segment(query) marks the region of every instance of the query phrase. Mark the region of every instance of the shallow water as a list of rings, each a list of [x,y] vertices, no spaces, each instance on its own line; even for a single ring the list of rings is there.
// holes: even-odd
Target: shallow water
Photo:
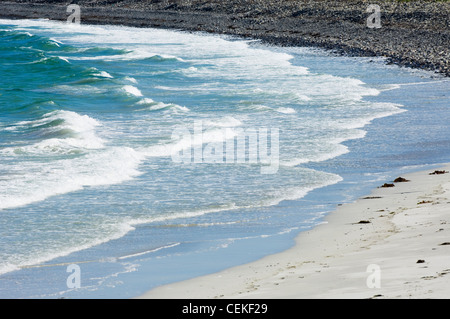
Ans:
[[[314,49],[268,47],[256,42],[217,36],[151,29],[105,26],[79,26],[47,21],[20,21],[0,20],[0,73],[0,233],[0,296],[11,298],[115,298],[132,297],[158,285],[216,271],[288,248],[296,234],[321,222],[321,218],[340,203],[352,200],[396,175],[449,160],[449,81],[426,72],[408,70],[386,65],[379,59],[334,57]],[[80,288],[73,289],[67,281],[71,264],[80,266]]]

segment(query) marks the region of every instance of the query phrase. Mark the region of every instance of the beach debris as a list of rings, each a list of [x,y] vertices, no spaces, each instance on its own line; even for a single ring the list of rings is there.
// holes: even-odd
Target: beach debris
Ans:
[[[437,175],[449,173],[448,171],[442,170],[435,170],[435,171],[429,174],[430,175]]]
[[[408,180],[402,177],[398,177],[398,178],[394,180],[394,183],[406,182],[410,182],[410,180]]]
[[[418,264],[423,263],[425,263],[425,260],[421,259],[420,259],[419,260],[418,259],[416,263]]]
[[[395,185],[390,183],[385,183],[385,184],[380,187],[383,188],[395,187]]]
[[[380,199],[383,197],[377,196],[370,196],[362,198],[363,199]]]
[[[423,200],[423,201],[417,203],[417,205],[425,204],[432,203],[434,202],[430,201],[427,201]]]
[[[443,242],[445,243],[441,243],[440,246],[443,246],[450,245],[450,242]]]
[[[362,220],[357,223],[358,224],[370,224],[371,222],[367,220]]]

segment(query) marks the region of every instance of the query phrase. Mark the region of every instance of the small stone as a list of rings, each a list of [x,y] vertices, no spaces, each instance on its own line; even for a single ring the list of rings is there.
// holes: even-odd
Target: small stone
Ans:
[[[430,175],[437,175],[449,173],[448,171],[442,170],[435,170],[435,171],[429,174]]]
[[[408,182],[410,181],[402,177],[398,177],[398,178],[394,180],[394,183],[407,182]]]

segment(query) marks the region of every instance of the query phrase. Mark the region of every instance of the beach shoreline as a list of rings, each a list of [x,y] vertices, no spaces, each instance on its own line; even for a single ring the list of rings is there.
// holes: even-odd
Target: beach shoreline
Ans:
[[[239,1],[203,1],[199,0],[185,1],[161,1],[143,2],[134,0],[100,1],[80,0],[75,3],[80,6],[80,21],[84,24],[105,24],[196,31],[237,36],[250,39],[258,39],[270,44],[281,46],[303,46],[324,48],[339,55],[385,57],[388,63],[396,64],[402,66],[434,71],[445,76],[450,76],[450,31],[448,18],[450,11],[450,1],[437,2],[420,0],[416,1],[375,1],[380,8],[381,28],[371,28],[367,25],[369,1],[362,0],[336,1],[307,0],[289,1],[261,1],[255,0],[243,3]],[[74,1],[36,0],[17,0],[0,3],[0,18],[13,19],[34,19],[39,18],[66,21],[70,14],[66,7]]]
[[[450,217],[448,213],[450,205],[450,164],[444,164],[437,171],[448,173],[434,175],[435,169],[409,173],[401,177],[408,181],[388,182],[395,187],[381,187],[352,203],[342,205],[335,211],[327,215],[324,223],[299,234],[294,247],[278,254],[268,256],[254,262],[235,267],[213,274],[155,288],[137,298],[154,299],[211,299],[215,298],[232,299],[319,299],[418,298],[445,299],[449,297],[450,271]]]
[[[428,175],[431,170],[404,175],[411,182],[395,183],[395,187],[381,188],[351,204],[346,204],[327,216],[325,223],[299,235],[293,248],[248,264],[231,268],[218,273],[156,288],[139,297],[160,299],[213,298],[440,298],[449,298],[447,288],[450,278],[449,230],[450,218],[444,215],[450,201],[450,174]],[[331,50],[336,53],[357,56],[385,56],[389,63],[421,69],[434,70],[446,76],[450,76],[448,44],[449,35],[448,24],[425,25],[415,34],[415,20],[420,21],[424,17],[412,15],[410,23],[397,22],[393,13],[389,24],[379,30],[368,29],[363,22],[367,14],[364,9],[368,1],[359,1],[356,17],[338,7],[330,15],[343,17],[342,29],[331,27],[329,22],[320,22],[328,13],[316,16],[305,8],[305,20],[299,25],[292,15],[277,22],[274,17],[240,12],[237,16],[226,11],[184,9],[171,6],[151,9],[144,8],[96,6],[82,7],[82,24],[108,24],[208,32],[261,40],[275,45],[296,46],[314,46]],[[44,18],[63,21],[67,18],[66,6],[50,4],[56,1],[37,1],[33,4],[24,0],[0,3],[0,18]],[[375,269],[375,274],[381,274],[381,288],[368,288],[369,269]],[[411,247],[399,255],[399,248]],[[442,170],[449,171],[450,165],[444,164]],[[260,26],[252,29],[251,24]],[[417,238],[425,240],[417,243]],[[312,1],[313,5],[321,1]]]

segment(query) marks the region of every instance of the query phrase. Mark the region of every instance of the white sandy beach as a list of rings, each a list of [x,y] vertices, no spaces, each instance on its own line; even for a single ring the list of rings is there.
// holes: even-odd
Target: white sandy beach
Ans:
[[[281,253],[269,256],[257,261],[210,275],[153,289],[139,298],[181,299],[202,298],[264,298],[268,299],[283,298],[330,298],[334,299],[355,298],[432,298],[437,299],[450,297],[450,173],[430,175],[434,169],[401,176],[411,181],[395,183],[395,187],[374,189],[373,193],[352,203],[344,205],[326,217],[326,223],[299,235],[293,248]],[[439,170],[450,171],[450,164],[444,164]]]

